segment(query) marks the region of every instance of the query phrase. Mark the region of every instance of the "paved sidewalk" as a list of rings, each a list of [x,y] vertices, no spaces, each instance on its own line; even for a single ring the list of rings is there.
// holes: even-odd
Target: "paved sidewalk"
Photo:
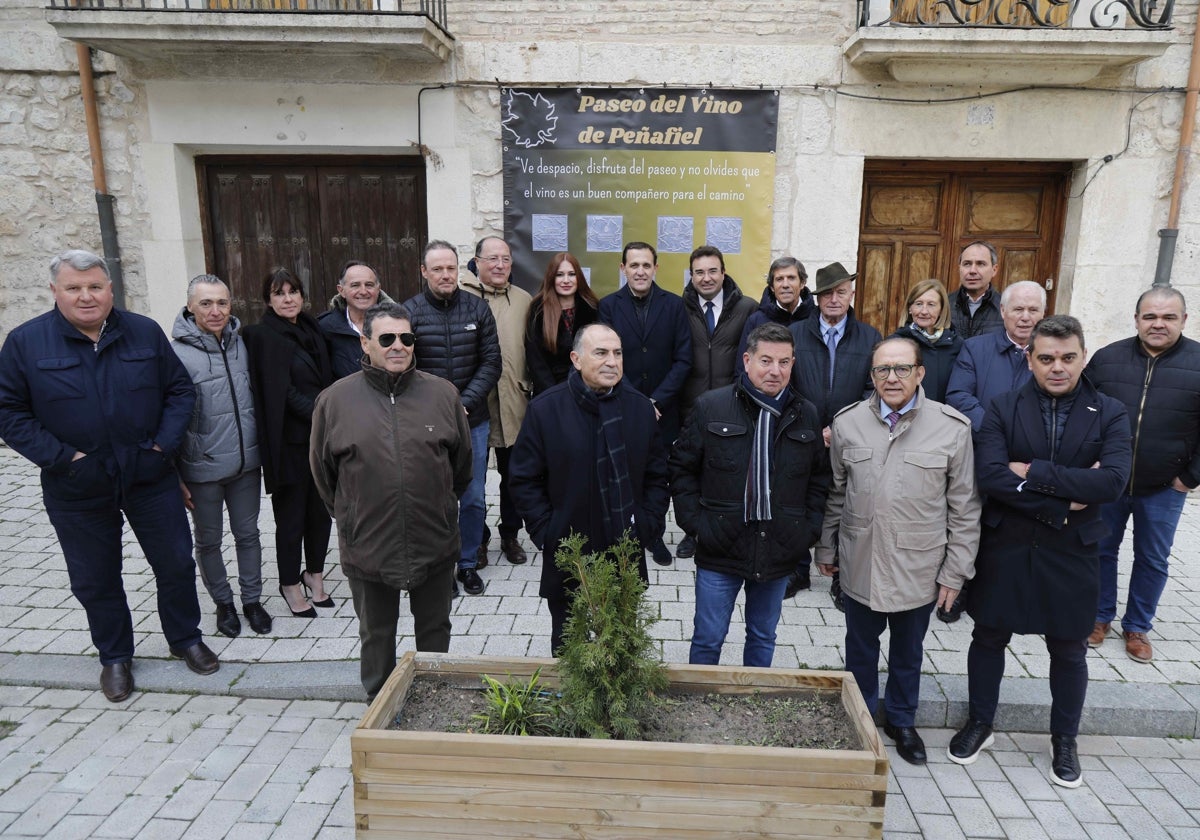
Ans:
[[[41,506],[36,470],[6,448],[0,448],[0,716],[17,726],[0,744],[0,837],[352,837],[353,825],[348,736],[364,707],[357,672],[357,626],[335,555],[327,579],[338,606],[315,620],[290,618],[277,594],[264,600],[276,623],[270,636],[206,637],[223,662],[219,674],[199,678],[168,657],[158,626],[152,578],[133,538],[126,534],[126,584],[135,619],[137,692],[123,704],[108,704],[97,689],[98,665],[81,611],[71,595],[57,544]],[[927,642],[920,720],[932,756],[929,768],[912,768],[894,759],[885,829],[888,837],[1200,837],[1200,750],[1191,739],[1200,733],[1200,560],[1200,505],[1188,504],[1173,555],[1172,579],[1152,635],[1157,659],[1150,666],[1132,663],[1115,637],[1089,657],[1092,681],[1081,746],[1087,783],[1077,791],[1061,791],[1046,782],[1047,735],[999,735],[990,756],[965,770],[944,760],[944,745],[965,714],[965,656],[971,621],[945,626],[935,621]],[[452,652],[547,656],[549,619],[536,593],[540,560],[515,568],[492,552],[485,595],[455,601]],[[842,616],[831,607],[827,581],[815,577],[813,589],[786,603],[779,631],[778,667],[841,668],[843,640]],[[1038,638],[1014,641],[998,727],[1008,732],[1044,731],[1048,717],[1047,658]],[[660,605],[661,622],[654,628],[666,661],[685,662],[691,627],[693,565],[682,561],[667,569],[651,568],[650,599]],[[735,619],[723,661],[738,661],[744,628]],[[274,554],[269,508],[265,503],[261,525],[268,559]],[[412,648],[411,619],[401,618],[401,649]],[[202,590],[205,632],[212,632],[211,606]],[[267,561],[265,591],[275,590],[273,562]],[[490,474],[489,498],[494,498],[496,475]],[[681,536],[672,525],[668,543]]]

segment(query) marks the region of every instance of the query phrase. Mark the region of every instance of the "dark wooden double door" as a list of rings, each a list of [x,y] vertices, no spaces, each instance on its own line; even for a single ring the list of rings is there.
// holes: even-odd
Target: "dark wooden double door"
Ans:
[[[1047,314],[1053,313],[1071,166],[1065,163],[994,163],[875,160],[865,164],[858,261],[859,279],[856,288],[856,314],[888,336],[905,318],[905,298],[913,284],[926,278],[940,278],[952,294],[958,287],[957,264],[962,248],[976,239],[992,243],[999,251],[1000,269],[994,285],[1000,289],[1017,280],[1032,280],[1046,287],[1048,298]]]
[[[305,286],[312,315],[324,311],[335,292],[341,266],[349,259],[363,260],[377,269],[384,291],[401,302],[420,289],[419,261],[427,236],[423,159],[249,158],[210,157],[197,159],[205,223],[206,258],[211,271],[231,285],[235,314],[246,323],[257,323],[265,307],[260,294],[263,278],[278,265],[293,271]]]

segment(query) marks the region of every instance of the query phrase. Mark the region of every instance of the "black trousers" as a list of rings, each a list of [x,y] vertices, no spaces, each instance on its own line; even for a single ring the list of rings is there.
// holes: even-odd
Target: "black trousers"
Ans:
[[[1074,738],[1078,733],[1088,682],[1086,638],[1076,640],[1046,637],[1045,642],[1050,658],[1049,680],[1052,698],[1050,733]],[[994,721],[1005,664],[1005,650],[1012,636],[1011,632],[976,624],[974,628],[968,654],[969,713],[972,718],[991,725]]]
[[[358,617],[361,646],[360,661],[360,678],[369,699],[373,699],[395,668],[399,604],[403,591],[381,582],[367,581],[347,576],[355,610]],[[417,651],[448,652],[451,636],[451,582],[456,564],[449,563],[432,572],[426,580],[408,591],[409,608],[414,619],[415,646]]]
[[[315,483],[310,475],[301,483],[278,485],[270,497],[276,525],[276,549],[280,586],[291,586],[301,583],[301,555],[303,551],[306,571],[312,574],[323,573],[331,532],[331,519],[317,491]]]
[[[522,526],[522,520],[511,497],[509,478],[509,464],[512,451],[512,447],[498,447],[494,449],[496,457],[497,469],[500,476],[499,496],[500,500],[500,514],[499,531],[501,539],[516,538]]]

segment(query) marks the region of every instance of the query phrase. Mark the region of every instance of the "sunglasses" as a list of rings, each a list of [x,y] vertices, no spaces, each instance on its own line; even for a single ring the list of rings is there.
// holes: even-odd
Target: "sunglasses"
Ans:
[[[385,333],[377,335],[377,340],[380,346],[386,349],[392,346],[398,339],[403,346],[408,347],[414,346],[415,342],[415,335],[409,331],[405,333]]]

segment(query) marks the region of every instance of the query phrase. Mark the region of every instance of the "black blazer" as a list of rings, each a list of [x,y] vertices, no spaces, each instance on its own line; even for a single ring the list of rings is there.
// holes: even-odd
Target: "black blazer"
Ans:
[[[1017,633],[1040,634],[1063,639],[1085,639],[1093,629],[1099,586],[1098,542],[1109,532],[1099,512],[1101,505],[1118,499],[1128,478],[1132,460],[1128,417],[1124,405],[1100,393],[1083,377],[1063,430],[1062,439],[1052,460],[1036,383],[1032,380],[1018,390],[996,397],[986,412],[981,430],[975,435],[975,455],[979,492],[987,498],[983,513],[980,546],[968,609],[976,623]],[[1031,463],[1027,479],[1022,479],[1008,467],[1009,462]],[[1072,501],[1087,505],[1080,511],[1069,510]]]

